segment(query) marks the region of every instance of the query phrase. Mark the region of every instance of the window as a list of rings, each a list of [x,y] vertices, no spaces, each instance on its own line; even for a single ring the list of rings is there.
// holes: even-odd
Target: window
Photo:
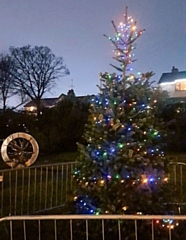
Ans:
[[[28,107],[26,107],[25,110],[31,112],[32,112],[36,111],[36,107],[32,106]]]
[[[182,81],[184,82],[176,82],[175,87],[176,92],[177,91],[181,91],[186,90],[186,81]]]

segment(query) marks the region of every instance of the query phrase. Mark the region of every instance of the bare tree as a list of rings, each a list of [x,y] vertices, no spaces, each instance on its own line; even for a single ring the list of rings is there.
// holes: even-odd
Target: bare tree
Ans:
[[[56,57],[48,47],[40,46],[41,47],[36,46],[33,48],[29,45],[20,48],[10,47],[11,56],[14,62],[15,66],[13,73],[15,80],[15,84],[17,89],[27,96],[33,101],[34,101],[37,107],[37,112],[39,116],[40,112],[40,101],[44,93],[50,91],[55,85],[55,80],[60,77],[68,75],[69,71],[65,65],[62,57]]]
[[[14,81],[13,77],[11,73],[14,66],[10,56],[9,55],[5,55],[1,54],[0,57],[0,95],[2,102],[2,106],[3,112],[6,110],[7,106],[7,99],[11,97],[16,94],[16,92],[14,86]]]

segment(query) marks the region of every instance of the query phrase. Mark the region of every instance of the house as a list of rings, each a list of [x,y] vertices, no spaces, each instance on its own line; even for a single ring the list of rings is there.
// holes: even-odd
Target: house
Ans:
[[[41,108],[51,108],[55,106],[56,106],[57,103],[63,99],[65,95],[63,94],[58,97],[54,98],[44,98],[40,100],[40,104]],[[24,110],[27,112],[33,112],[33,113],[37,111],[37,107],[35,102],[33,100],[29,102],[25,105],[24,106]]]
[[[86,103],[90,97],[91,96],[78,96],[76,97],[73,90],[72,89],[68,91],[67,95],[63,94],[62,93],[59,97],[53,98],[44,98],[40,100],[40,103],[41,109],[44,108],[51,108],[56,106],[59,102],[67,97],[71,99],[77,100],[83,103],[83,102]],[[30,113],[34,113],[34,115],[37,111],[37,107],[36,104],[33,100],[24,105],[24,108],[25,112]]]
[[[171,98],[175,100],[186,100],[186,71],[179,71],[177,68],[173,67],[172,66],[172,71],[167,73],[163,73],[158,83],[158,84],[163,91],[167,91],[169,96],[169,98]]]

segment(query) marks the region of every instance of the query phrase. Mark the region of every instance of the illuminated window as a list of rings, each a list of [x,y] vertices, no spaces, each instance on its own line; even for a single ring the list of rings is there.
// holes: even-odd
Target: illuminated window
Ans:
[[[32,105],[29,109],[28,107],[28,111],[32,111],[31,112],[36,110],[37,109],[33,106]]]
[[[186,90],[186,81],[182,81],[184,82],[176,82],[175,87],[176,92],[177,91],[181,91]]]

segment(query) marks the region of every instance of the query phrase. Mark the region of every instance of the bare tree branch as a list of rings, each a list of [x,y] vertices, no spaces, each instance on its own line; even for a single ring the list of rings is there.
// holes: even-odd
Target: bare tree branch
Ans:
[[[14,66],[13,62],[10,56],[9,55],[5,55],[1,54],[0,57],[0,97],[2,101],[2,105],[3,111],[5,111],[7,107],[7,99],[17,94],[17,92],[14,86],[14,79],[11,72]]]
[[[56,57],[51,51],[48,47],[40,47],[36,46],[33,48],[29,45],[18,48],[10,47],[11,56],[15,64],[15,67],[12,73],[13,77],[14,76],[16,88],[23,93],[33,100],[35,100],[37,107],[38,115],[40,111],[40,101],[44,93],[48,91],[55,86],[55,80],[60,77],[68,75],[69,71],[65,65],[62,57]]]

